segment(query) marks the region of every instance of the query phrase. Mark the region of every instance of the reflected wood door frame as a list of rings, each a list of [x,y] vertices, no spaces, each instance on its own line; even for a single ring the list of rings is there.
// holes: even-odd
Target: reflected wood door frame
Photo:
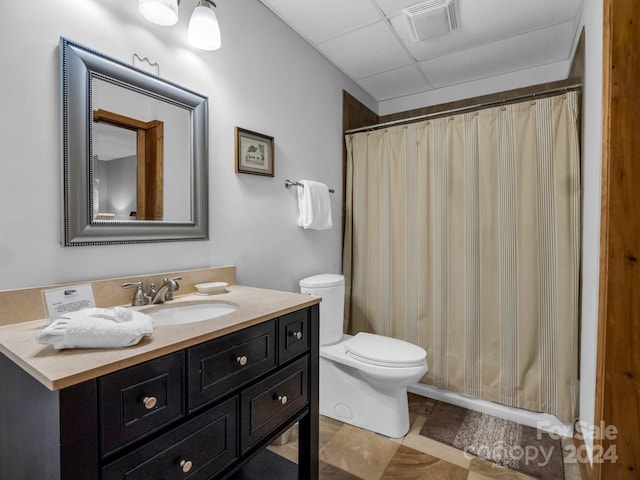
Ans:
[[[163,158],[164,124],[161,120],[154,120],[146,122],[102,109],[98,109],[93,112],[93,122],[101,122],[136,132],[137,150],[137,203],[136,220],[163,220]]]

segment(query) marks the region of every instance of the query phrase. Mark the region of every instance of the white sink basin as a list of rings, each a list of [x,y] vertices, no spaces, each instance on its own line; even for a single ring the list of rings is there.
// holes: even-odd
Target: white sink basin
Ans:
[[[237,305],[221,302],[194,301],[171,304],[166,304],[150,307],[142,311],[152,317],[154,326],[163,325],[176,325],[185,324],[207,320],[231,313],[237,309]]]

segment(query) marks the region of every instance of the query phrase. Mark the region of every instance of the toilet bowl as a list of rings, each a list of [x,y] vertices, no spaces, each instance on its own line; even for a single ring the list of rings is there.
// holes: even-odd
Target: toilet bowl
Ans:
[[[401,340],[363,332],[358,333],[354,336],[343,334],[344,279],[342,275],[322,274],[306,278],[300,281],[301,292],[321,297],[320,310],[320,354],[319,371],[320,379],[319,406],[320,414],[393,438],[405,436],[409,429],[409,417],[406,387],[419,381],[427,371],[426,351],[417,345]]]

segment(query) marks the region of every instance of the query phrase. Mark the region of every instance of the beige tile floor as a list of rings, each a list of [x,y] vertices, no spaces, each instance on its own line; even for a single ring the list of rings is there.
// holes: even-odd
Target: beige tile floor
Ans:
[[[391,480],[396,479],[421,480],[531,480],[531,477],[466,454],[459,450],[420,435],[419,433],[434,405],[434,401],[417,395],[409,394],[411,429],[403,439],[393,439],[325,417],[320,416],[320,480]],[[297,445],[295,431],[288,442],[283,445],[273,445],[269,448],[295,462],[297,458]],[[565,460],[565,480],[581,480],[579,465]],[[565,439],[562,446],[570,445],[573,440]]]

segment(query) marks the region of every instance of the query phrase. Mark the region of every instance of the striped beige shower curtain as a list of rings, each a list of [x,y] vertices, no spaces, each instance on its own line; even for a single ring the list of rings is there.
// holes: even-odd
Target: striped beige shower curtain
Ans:
[[[427,349],[429,370],[422,382],[510,406],[550,413],[567,422],[576,418],[577,395],[579,258],[580,254],[580,161],[577,121],[577,91],[567,94],[346,136],[347,158],[346,219],[343,265],[347,288],[346,319],[348,332],[372,332],[410,341]]]

